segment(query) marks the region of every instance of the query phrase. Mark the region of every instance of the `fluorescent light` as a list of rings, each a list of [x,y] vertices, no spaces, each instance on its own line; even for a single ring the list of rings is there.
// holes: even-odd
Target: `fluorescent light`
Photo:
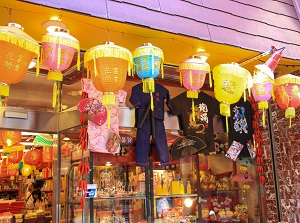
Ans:
[[[64,136],[63,141],[69,141],[71,139],[69,137],[65,137]]]
[[[35,144],[32,142],[20,142],[20,144],[27,146],[33,146]]]
[[[25,135],[23,136],[30,135],[38,135],[40,133],[28,132],[21,132],[21,135]]]
[[[105,166],[111,166],[113,165],[109,162],[106,162]]]

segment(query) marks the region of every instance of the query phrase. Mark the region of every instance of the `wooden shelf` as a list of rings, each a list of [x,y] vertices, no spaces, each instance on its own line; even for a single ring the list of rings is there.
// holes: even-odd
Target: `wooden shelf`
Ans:
[[[54,177],[51,177],[47,178],[38,178],[34,180],[36,181],[41,181],[52,180],[53,178]]]
[[[2,192],[18,192],[18,189],[15,189],[11,190],[0,190],[0,194]]]

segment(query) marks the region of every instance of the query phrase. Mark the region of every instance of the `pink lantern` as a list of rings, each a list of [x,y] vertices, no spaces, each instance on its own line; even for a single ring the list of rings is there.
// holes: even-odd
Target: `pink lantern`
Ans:
[[[74,55],[76,51],[78,52],[77,63],[77,69],[80,70],[80,48],[78,40],[69,34],[69,31],[65,29],[60,29],[53,32],[48,33],[43,36],[42,39],[41,63],[49,69],[48,75],[48,79],[55,81],[53,101],[53,108],[56,103],[57,92],[56,94],[56,81],[63,81],[63,76],[62,71],[66,70],[70,65],[73,59]]]
[[[43,149],[43,153],[42,151],[43,156],[42,157],[42,161],[47,163],[52,162],[53,162],[53,146],[44,146]]]
[[[274,75],[274,71],[279,61],[282,56],[282,50],[276,50],[272,55],[266,62],[265,64],[256,65],[255,68],[253,78],[253,82],[252,93],[255,100],[256,101],[258,101],[258,109],[263,110],[263,125],[265,128],[265,110],[268,109],[268,100],[272,97],[273,93]]]
[[[206,73],[210,73],[210,68],[209,64],[206,63],[206,59],[210,56],[209,55],[208,53],[201,52],[193,55],[192,58],[187,59],[180,63],[179,69],[180,71],[180,81],[186,89],[188,89],[187,93],[187,97],[192,99],[192,115],[194,122],[195,120],[194,103],[194,98],[198,98],[198,92],[202,87],[205,81]]]

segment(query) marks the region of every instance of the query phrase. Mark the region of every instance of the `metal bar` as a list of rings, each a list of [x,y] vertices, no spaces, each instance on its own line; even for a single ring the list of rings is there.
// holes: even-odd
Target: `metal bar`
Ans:
[[[94,166],[93,163],[93,152],[90,152],[89,155],[89,164],[90,168],[89,181],[90,184],[93,184],[93,176],[94,172],[93,167]],[[94,222],[94,199],[89,199],[90,203],[89,205],[90,207],[90,218],[91,222]]]
[[[269,107],[267,111],[268,117],[269,136],[270,140],[271,151],[272,159],[273,174],[275,187],[276,201],[277,211],[279,223],[280,222],[283,220],[281,205],[280,190],[279,185],[278,174],[277,172],[278,168],[277,161],[276,150],[274,134],[273,124],[271,108],[270,109],[271,105],[270,100],[268,101]]]

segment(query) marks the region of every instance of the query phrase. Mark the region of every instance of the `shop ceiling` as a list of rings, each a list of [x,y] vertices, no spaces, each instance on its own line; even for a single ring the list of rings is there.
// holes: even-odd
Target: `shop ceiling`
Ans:
[[[90,48],[108,41],[111,41],[118,45],[126,48],[132,51],[146,42],[149,42],[163,50],[167,72],[167,77],[165,81],[158,80],[163,84],[166,85],[170,92],[171,98],[186,90],[179,85],[178,71],[177,67],[181,61],[183,61],[201,49],[211,54],[207,61],[212,68],[221,63],[241,62],[257,55],[262,52],[256,52],[223,44],[219,44],[181,35],[177,35],[165,32],[150,29],[125,23],[116,22],[97,18],[77,13],[41,6],[20,1],[6,0],[0,1],[0,25],[4,26],[11,22],[17,23],[23,26],[25,32],[39,42],[46,31],[42,24],[54,17],[60,18],[62,22],[66,24],[72,35],[79,40],[82,54]],[[41,69],[41,73],[37,78],[33,70],[29,70],[26,76],[20,83],[12,85],[10,95],[6,100],[4,104],[8,106],[21,107],[33,110],[46,110],[51,111],[52,95],[53,82],[46,79],[47,69]],[[72,66],[64,72],[63,90],[62,103],[65,109],[73,107],[81,100],[80,93],[81,88],[80,79],[84,74],[84,68],[80,71],[76,71],[75,62]],[[127,77],[127,81],[123,89],[128,93],[126,106],[130,106],[128,99],[130,95],[132,86],[138,83],[140,80],[136,75],[135,78]],[[276,71],[281,74],[290,73],[297,70],[299,66],[279,66]],[[254,65],[266,60],[268,56],[243,66],[251,72],[252,72]],[[279,64],[300,65],[299,61],[282,58]],[[270,50],[270,46],[266,46],[266,51]]]

